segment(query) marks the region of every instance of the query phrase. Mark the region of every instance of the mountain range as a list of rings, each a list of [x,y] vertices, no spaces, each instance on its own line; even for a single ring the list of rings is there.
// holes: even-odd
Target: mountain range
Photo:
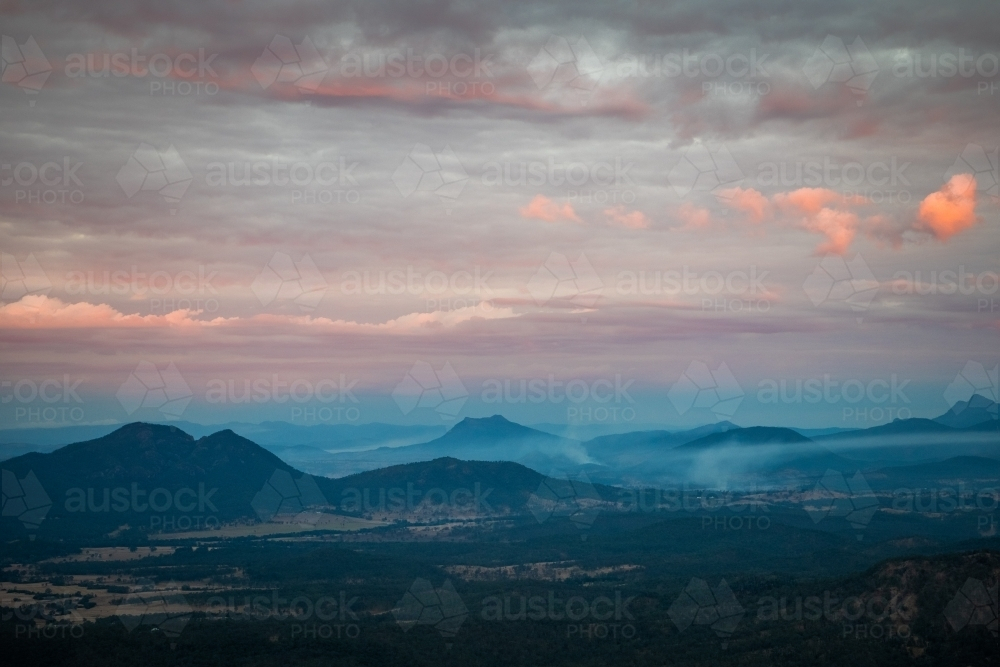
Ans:
[[[222,431],[251,440],[277,456],[284,464],[316,476],[332,478],[397,465],[450,457],[462,460],[503,461],[516,462],[543,473],[584,473],[606,484],[651,485],[690,483],[727,486],[744,482],[767,483],[772,478],[788,478],[795,471],[807,475],[833,467],[872,468],[930,462],[953,456],[995,456],[1000,449],[996,404],[978,394],[935,419],[901,419],[868,428],[803,430],[778,427],[741,427],[727,420],[684,431],[652,430],[600,435],[585,441],[511,422],[499,415],[487,418],[466,418],[447,430],[442,426],[408,426],[384,424],[303,426],[277,422],[211,427],[177,422],[171,426],[199,439]],[[34,451],[52,451],[82,432],[86,441],[107,435],[116,428],[91,426],[56,429],[0,430],[0,461]]]
[[[216,523],[253,522],[279,514],[314,509],[359,515],[385,512],[391,493],[405,498],[407,512],[432,490],[453,503],[456,493],[470,502],[485,502],[487,514],[505,515],[525,513],[532,495],[546,485],[555,490],[570,480],[583,480],[596,491],[595,499],[616,497],[616,487],[695,486],[720,489],[802,486],[832,469],[847,475],[863,469],[875,489],[964,479],[986,482],[1000,477],[1000,434],[993,419],[957,429],[935,420],[909,419],[865,429],[807,437],[793,429],[774,427],[739,427],[727,421],[678,433],[660,430],[600,436],[583,442],[526,427],[497,415],[487,418],[466,418],[442,435],[425,442],[353,452],[331,452],[307,445],[287,445],[277,451],[295,454],[286,458],[228,429],[196,437],[173,425],[133,423],[98,438],[67,445],[47,453],[31,452],[3,461],[4,522],[40,513],[47,529],[104,533],[125,528],[166,529],[164,518],[178,515],[209,517]]]

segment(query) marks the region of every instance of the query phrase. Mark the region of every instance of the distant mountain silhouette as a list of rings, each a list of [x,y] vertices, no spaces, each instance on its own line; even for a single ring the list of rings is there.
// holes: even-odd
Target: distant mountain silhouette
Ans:
[[[0,444],[0,462],[29,453],[36,452],[48,452],[56,450],[61,445],[34,444],[15,442],[5,442]]]
[[[286,460],[229,429],[196,438],[175,426],[138,423],[126,425],[102,437],[68,445],[50,453],[27,453],[2,462],[5,483],[34,485],[28,473],[35,475],[51,505],[38,531],[66,537],[108,533],[124,525],[148,531],[170,528],[160,520],[193,514],[191,510],[176,511],[176,502],[207,501],[210,506],[196,511],[220,523],[256,519],[261,515],[253,501],[264,497],[294,498],[287,506],[338,505],[346,488],[366,489],[377,494],[386,489],[419,485],[444,491],[492,489],[489,504],[500,513],[520,512],[544,475],[585,472],[591,480],[612,484],[647,485],[695,483],[721,488],[760,476],[774,483],[807,475],[821,475],[826,469],[874,471],[887,484],[918,484],[919,480],[988,479],[998,457],[996,422],[991,420],[958,429],[929,419],[906,419],[870,428],[808,438],[792,429],[773,427],[739,427],[726,421],[682,432],[650,431],[603,436],[583,443],[526,427],[497,415],[486,418],[466,418],[442,435],[424,443],[351,452],[329,452],[317,447],[293,444],[280,449]],[[320,470],[340,479],[319,478],[303,481],[302,468]],[[158,504],[173,505],[159,510],[149,509],[149,495],[156,491]],[[959,414],[991,406],[972,400]],[[17,517],[4,516],[4,528],[21,526]],[[123,500],[122,512],[108,505]],[[140,509],[133,502],[133,487],[138,494]],[[36,512],[37,492],[28,510]]]
[[[205,425],[182,421],[176,421],[165,425],[175,427],[197,438],[228,429],[269,449],[299,445],[305,445],[331,450],[360,449],[420,443],[441,435],[446,430],[444,426],[402,425],[377,423],[361,424],[294,424],[277,421],[268,421],[256,424],[238,422],[210,425]],[[15,443],[48,447],[65,445],[100,438],[119,429],[121,425],[84,425],[50,428],[0,429],[0,443]]]
[[[933,420],[936,422],[954,428],[967,428],[986,423],[997,422],[998,418],[998,404],[992,400],[979,394],[975,394],[967,401],[960,401],[956,403],[945,413]]]
[[[931,489],[951,488],[954,493],[958,490],[957,481],[961,481],[966,491],[974,494],[985,488],[995,488],[1000,480],[1000,459],[977,456],[958,456],[941,461],[905,466],[886,467],[869,473],[866,476],[873,488],[890,490],[904,488],[911,490],[916,494],[923,493],[925,488],[929,494]]]
[[[683,431],[673,432],[660,430],[636,432],[598,437],[583,443],[587,453],[594,465],[582,467],[594,479],[600,479],[611,482],[648,483],[665,468],[674,469],[671,452],[675,451],[679,446],[710,434],[729,431],[740,428],[727,420]]]
[[[413,503],[403,499],[408,491],[414,503],[426,502],[431,504],[441,502],[441,492],[458,500],[459,509],[470,508],[481,498],[480,513],[523,513],[531,495],[536,492],[545,476],[520,464],[508,462],[463,461],[448,456],[429,461],[398,465],[360,473],[333,480],[326,480],[329,500],[341,510],[353,511],[351,504],[358,496],[371,506],[392,506],[394,496],[396,505]]]
[[[650,446],[664,448],[674,447],[710,434],[741,428],[731,422],[727,421],[721,421],[716,423],[687,430],[674,432],[664,430],[638,431],[597,437],[584,442],[589,452],[597,453],[603,449],[642,446]]]
[[[465,418],[442,436],[428,442],[408,446],[378,449],[354,453],[336,453],[335,460],[347,467],[356,466],[356,470],[369,470],[384,466],[425,461],[445,457],[479,461],[510,461],[520,463],[536,470],[546,471],[576,466],[587,461],[587,453],[581,443],[523,426],[510,421],[499,415],[486,418]]]
[[[883,467],[938,461],[954,455],[985,456],[995,455],[1000,444],[1000,434],[997,430],[997,423],[991,420],[963,428],[954,428],[935,420],[920,418],[897,419],[889,423],[859,430],[814,437],[815,441],[842,455]]]
[[[857,430],[816,437],[816,441],[831,440],[844,440],[870,438],[874,436],[880,436],[945,433],[952,433],[955,429],[930,419],[920,418],[910,418],[906,419],[896,419],[889,423]]]
[[[2,467],[20,478],[32,471],[53,503],[42,529],[68,535],[110,530],[123,524],[157,529],[164,517],[212,516],[221,523],[253,515],[251,500],[276,470],[297,473],[294,468],[260,446],[227,430],[197,439],[173,426],[134,423],[122,427],[101,438],[69,445],[50,453],[31,453],[2,462]],[[164,507],[159,512],[150,505],[150,495],[157,489],[162,489],[152,505]],[[186,508],[194,503],[194,509],[178,510],[177,503]]]
[[[786,445],[814,442],[809,438],[805,437],[793,429],[777,427],[748,427],[723,432],[715,433],[694,440],[677,447],[684,450],[695,449],[704,449],[716,447],[769,445]]]
[[[33,473],[52,503],[38,531],[48,538],[84,538],[107,534],[125,525],[143,532],[177,531],[201,527],[177,522],[209,517],[216,525],[238,521],[258,521],[263,502],[266,518],[284,512],[283,507],[357,513],[358,505],[345,507],[345,498],[362,498],[376,505],[393,490],[398,498],[409,494],[418,504],[428,495],[431,508],[446,498],[460,505],[483,502],[474,510],[476,515],[524,513],[529,499],[546,476],[521,464],[500,460],[514,447],[530,453],[537,445],[557,450],[567,445],[565,440],[496,417],[485,419],[468,419],[456,426],[451,435],[419,446],[419,457],[435,450],[462,449],[469,455],[488,456],[492,461],[459,460],[453,457],[438,457],[335,479],[307,476],[256,443],[227,430],[196,439],[176,427],[141,423],[128,424],[101,438],[72,444],[50,453],[30,453],[2,463],[6,478],[24,479]],[[19,533],[17,517],[4,516],[4,529]],[[386,455],[414,447],[386,448]],[[427,507],[405,509],[418,514]]]

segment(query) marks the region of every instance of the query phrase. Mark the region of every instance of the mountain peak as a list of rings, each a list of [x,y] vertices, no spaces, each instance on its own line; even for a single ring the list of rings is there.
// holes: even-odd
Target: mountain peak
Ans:
[[[960,400],[953,404],[949,410],[933,420],[939,423],[954,428],[966,428],[997,419],[998,411],[998,404],[990,398],[977,393],[972,395],[968,400]]]
[[[497,414],[489,417],[479,418],[466,417],[449,431],[449,434],[464,435],[489,435],[493,436],[500,435],[508,435],[514,433],[525,433],[534,430],[510,421],[501,415]]]
[[[779,427],[764,427],[756,426],[716,432],[684,444],[680,448],[694,449],[715,446],[754,445],[778,445],[808,443],[813,441],[791,429]]]
[[[119,436],[136,437],[148,437],[152,435],[180,435],[190,439],[193,437],[175,426],[142,422],[133,422],[122,426],[111,433],[109,436],[115,435]]]
[[[478,418],[468,417],[464,418],[460,424],[465,423],[481,423],[504,424],[515,424],[498,413],[488,417]]]
[[[240,436],[231,429],[224,429],[211,434],[211,435],[205,437],[213,438],[216,437],[223,437],[227,438],[232,437],[238,437],[243,438]]]

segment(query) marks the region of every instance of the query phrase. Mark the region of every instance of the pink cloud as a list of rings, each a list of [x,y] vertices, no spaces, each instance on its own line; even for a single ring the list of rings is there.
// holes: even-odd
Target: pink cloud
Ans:
[[[720,192],[720,195],[727,205],[734,209],[748,214],[752,222],[759,223],[771,215],[771,204],[763,194],[753,188],[745,189],[737,187]]]
[[[857,233],[860,223],[858,215],[844,208],[867,203],[863,197],[846,195],[826,188],[800,188],[787,193],[777,193],[772,199],[777,207],[788,212],[804,214],[798,224],[806,230],[824,235],[827,239],[815,249],[816,254],[833,254],[842,255],[847,252]]]
[[[698,207],[688,202],[684,202],[676,211],[677,216],[684,223],[681,229],[688,230],[702,229],[711,225],[711,218],[710,211],[706,208]]]
[[[644,229],[650,227],[650,221],[646,215],[639,210],[628,211],[624,205],[619,205],[612,208],[605,209],[604,213],[609,219],[609,224],[615,225],[631,229]]]
[[[528,205],[519,209],[519,212],[522,217],[532,219],[540,219],[549,222],[556,222],[562,220],[567,220],[575,222],[582,222],[569,202],[560,205],[543,195],[539,194],[534,197]]]
[[[211,320],[200,320],[196,318],[199,311],[178,310],[162,315],[123,314],[108,304],[66,303],[57,298],[40,295],[29,295],[16,302],[0,306],[0,328],[18,329],[33,328],[47,329],[70,328],[109,328],[164,327],[192,325],[209,325],[221,322],[222,318]]]
[[[824,188],[801,188],[787,193],[779,193],[773,196],[773,200],[776,205],[785,210],[796,211],[809,215],[816,215],[825,207],[834,202],[845,201],[845,197],[840,193]]]
[[[283,82],[263,88],[249,71],[238,70],[228,72],[214,81],[223,89],[285,101],[335,104],[341,101],[375,102],[386,101],[410,106],[433,105],[446,101],[456,104],[481,105],[523,109],[544,113],[641,118],[649,112],[649,105],[637,96],[630,86],[607,86],[595,92],[589,104],[581,105],[575,90],[564,99],[542,96],[524,70],[516,75],[500,74],[487,86],[448,77],[440,79],[427,76],[394,78],[326,76],[309,91],[299,90],[295,85]],[[171,77],[181,78],[172,71]]]
[[[246,329],[250,331],[265,327],[306,331],[319,329],[334,332],[364,332],[406,333],[443,327],[453,327],[473,319],[504,319],[517,316],[509,307],[482,308],[474,306],[445,311],[409,313],[382,323],[363,323],[304,315],[260,314],[249,317],[199,319],[200,311],[178,310],[162,315],[123,314],[108,304],[66,303],[57,298],[40,295],[29,295],[16,302],[0,306],[0,329],[111,329],[144,328],[202,329],[224,327],[230,330]]]
[[[972,174],[956,174],[938,191],[927,196],[920,204],[918,213],[919,221],[917,229],[931,233],[936,239],[944,241],[976,224],[978,219],[975,213],[977,182]]]
[[[846,208],[866,203],[862,197],[846,196],[841,193],[825,188],[801,188],[785,193],[776,193],[770,199],[757,190],[737,187],[722,192],[721,196],[726,205],[736,210],[746,213],[752,222],[760,223],[773,217],[776,209],[786,215],[786,223],[826,236],[826,241],[817,247],[816,252],[822,254],[828,253],[843,254],[847,252],[857,233],[860,223],[858,215]],[[787,220],[788,216],[797,217],[797,221]],[[879,222],[879,218],[872,218],[873,222]]]
[[[814,215],[809,216],[803,219],[802,226],[810,231],[822,234],[828,239],[816,248],[816,254],[825,254],[830,253],[840,255],[846,254],[856,234],[859,222],[858,216],[852,212],[827,208],[823,208]]]

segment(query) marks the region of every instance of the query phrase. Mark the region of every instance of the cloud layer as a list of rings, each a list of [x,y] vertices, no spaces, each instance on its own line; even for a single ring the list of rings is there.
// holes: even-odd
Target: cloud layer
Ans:
[[[485,377],[634,378],[650,397],[637,420],[660,424],[711,421],[710,410],[679,415],[663,397],[691,361],[728,364],[748,388],[763,378],[879,378],[904,373],[930,388],[918,409],[931,416],[945,409],[940,390],[969,359],[992,365],[1000,309],[994,281],[1000,259],[996,120],[1000,78],[989,66],[1000,51],[991,1],[967,3],[961,12],[937,3],[795,3],[636,3],[555,2],[501,8],[482,3],[298,2],[271,8],[171,0],[155,6],[45,2],[3,6],[5,72],[0,160],[0,342],[6,383],[76,374],[107,399],[137,362],[176,363],[196,383],[212,377],[351,372],[371,394],[384,397],[415,362],[451,363],[470,385]],[[735,421],[775,423],[789,414],[746,401]],[[837,46],[860,39],[868,55],[834,74]],[[925,68],[961,52],[975,55],[969,76]],[[796,418],[827,424],[843,417],[834,405],[796,410]],[[391,401],[364,418],[401,420]],[[547,405],[542,420],[566,421],[566,405]],[[112,405],[93,419],[125,419]]]

